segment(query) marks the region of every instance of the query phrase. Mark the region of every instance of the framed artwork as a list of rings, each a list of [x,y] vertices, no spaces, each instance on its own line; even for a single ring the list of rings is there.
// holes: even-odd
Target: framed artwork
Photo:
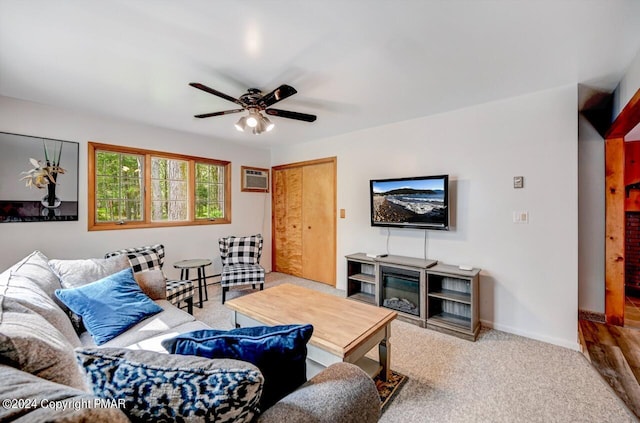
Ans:
[[[78,175],[79,143],[47,138],[0,132],[0,223],[47,221],[78,221]]]

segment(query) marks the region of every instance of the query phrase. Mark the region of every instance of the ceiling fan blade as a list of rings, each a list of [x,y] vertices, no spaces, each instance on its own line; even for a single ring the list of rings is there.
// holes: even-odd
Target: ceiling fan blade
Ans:
[[[236,113],[244,111],[244,109],[232,109],[234,110],[229,110],[217,112],[202,114],[196,115],[193,117],[198,118],[205,118],[223,115]]]
[[[276,109],[266,109],[265,112],[269,115],[298,120],[309,122],[314,122],[317,118],[317,116],[313,115],[284,110]]]
[[[260,102],[264,107],[268,107],[276,103],[297,93],[297,91],[292,87],[288,85],[284,84],[277,88],[271,92],[263,96]]]
[[[188,84],[193,87],[204,91],[224,99],[235,103],[244,107],[243,103],[239,100],[228,95],[218,91],[199,83],[198,83],[193,82]]]

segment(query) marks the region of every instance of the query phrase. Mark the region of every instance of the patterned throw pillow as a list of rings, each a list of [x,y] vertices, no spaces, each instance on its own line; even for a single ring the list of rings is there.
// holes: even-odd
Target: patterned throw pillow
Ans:
[[[263,242],[263,237],[259,234],[257,235],[242,237],[237,237],[231,236],[220,240],[222,257],[223,264],[227,265],[242,264],[258,264],[260,258]]]
[[[150,270],[157,269],[161,269],[162,265],[161,260],[158,254],[150,250],[142,251],[143,252],[127,253],[126,255],[133,269],[134,273]]]
[[[105,254],[105,258],[113,257],[119,255],[126,255],[129,253],[136,253],[148,251],[155,252],[158,256],[160,261],[160,265],[162,268],[163,264],[165,255],[164,246],[163,244],[156,244],[119,250]]]
[[[125,400],[124,411],[132,421],[177,421],[250,422],[258,412],[258,405],[264,379],[256,367],[248,363],[232,360],[213,360],[192,356],[172,355],[148,351],[113,348],[76,349],[77,362],[84,368],[88,382],[96,396],[111,400]]]

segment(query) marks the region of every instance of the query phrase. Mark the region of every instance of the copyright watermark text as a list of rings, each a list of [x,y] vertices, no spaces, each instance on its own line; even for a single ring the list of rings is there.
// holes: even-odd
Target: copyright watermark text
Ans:
[[[7,409],[24,409],[47,408],[59,410],[77,410],[89,408],[125,408],[125,399],[104,399],[100,398],[82,399],[52,400],[39,398],[35,399],[26,398],[28,399],[2,399],[2,408]]]

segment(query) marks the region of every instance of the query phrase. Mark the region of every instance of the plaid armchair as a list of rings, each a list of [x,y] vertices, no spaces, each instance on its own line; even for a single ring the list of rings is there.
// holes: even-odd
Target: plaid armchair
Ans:
[[[223,265],[221,274],[222,302],[224,304],[229,287],[251,284],[254,290],[258,283],[261,291],[264,287],[265,273],[264,269],[259,263],[261,255],[263,243],[263,237],[260,234],[251,236],[241,237],[230,236],[219,239],[219,245],[221,260]]]
[[[118,250],[105,254],[105,258],[111,257],[124,254],[128,258],[134,273],[155,269],[162,269],[165,255],[163,244],[152,245]],[[180,303],[184,301],[190,314],[193,314],[193,298],[195,291],[193,282],[189,280],[166,280],[166,300],[180,308]]]

